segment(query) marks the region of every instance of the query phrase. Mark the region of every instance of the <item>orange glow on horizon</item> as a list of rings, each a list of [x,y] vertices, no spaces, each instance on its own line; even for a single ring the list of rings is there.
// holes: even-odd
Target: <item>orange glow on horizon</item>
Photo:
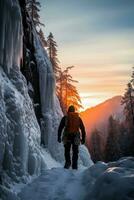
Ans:
[[[121,94],[116,94],[114,95],[113,93],[109,94],[103,93],[80,93],[80,95],[82,103],[83,109],[80,109],[79,112],[85,111],[86,109],[97,106],[99,104],[100,104],[108,99],[114,97],[112,96],[117,96]]]

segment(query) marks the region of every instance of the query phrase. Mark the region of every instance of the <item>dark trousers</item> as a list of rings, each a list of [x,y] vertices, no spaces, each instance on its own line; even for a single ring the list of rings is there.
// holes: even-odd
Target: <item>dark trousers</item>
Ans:
[[[72,154],[73,152],[72,157],[72,167],[73,169],[77,169],[78,156],[79,150],[79,146],[74,144],[73,142],[68,142],[64,145],[65,149],[65,157],[66,163],[70,163],[71,165],[71,161],[70,152],[72,146]]]

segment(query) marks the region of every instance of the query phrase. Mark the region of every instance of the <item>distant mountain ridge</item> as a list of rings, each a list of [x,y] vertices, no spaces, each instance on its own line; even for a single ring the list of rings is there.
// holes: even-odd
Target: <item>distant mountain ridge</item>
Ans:
[[[92,107],[80,113],[81,116],[85,125],[87,133],[87,137],[90,136],[91,131],[95,128],[99,129],[101,131],[105,134],[107,131],[108,119],[111,114],[114,118],[120,120],[118,121],[122,121],[123,119],[123,110],[124,106],[120,104],[122,103],[121,102],[122,96],[115,96],[101,103],[94,107]]]

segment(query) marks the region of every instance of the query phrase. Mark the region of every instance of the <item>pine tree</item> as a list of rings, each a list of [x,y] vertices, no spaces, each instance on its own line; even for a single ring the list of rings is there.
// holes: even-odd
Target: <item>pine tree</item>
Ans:
[[[27,10],[35,26],[35,27],[39,27],[40,25],[44,26],[44,24],[40,22],[40,15],[39,14],[41,6],[40,2],[36,0],[27,0]]]
[[[126,120],[126,123],[129,130],[134,130],[134,96],[132,94],[134,91],[134,90],[131,83],[129,83],[128,82],[126,91],[123,97],[122,98],[122,104],[126,105],[124,107],[124,112]]]
[[[67,111],[68,106],[73,105],[75,106],[76,110],[80,110],[78,109],[82,108],[81,101],[79,94],[77,90],[76,86],[74,86],[74,83],[78,83],[78,81],[72,79],[74,78],[70,75],[69,70],[70,70],[74,67],[72,65],[71,67],[67,67],[64,71],[60,71],[60,75],[57,81],[57,95],[59,98],[59,99],[63,112],[66,113]]]
[[[132,155],[131,147],[132,141],[131,134],[129,134],[129,133],[126,127],[125,128],[125,124],[126,123],[122,122],[119,127],[120,128],[119,143],[121,155],[121,157],[130,156]]]
[[[47,47],[47,42],[45,38],[44,34],[41,28],[40,29],[38,33],[39,36],[41,40],[43,47]]]
[[[108,131],[108,135],[105,149],[105,160],[106,162],[118,160],[120,156],[119,141],[119,126],[118,122],[114,119],[112,118],[114,117],[110,116],[109,121]]]
[[[95,128],[91,134],[90,141],[90,147],[91,157],[94,162],[96,162],[102,160],[102,156],[101,143],[101,137],[102,133]]]
[[[122,99],[122,104],[124,104],[124,108],[125,120],[126,128],[127,126],[128,137],[131,142],[129,144],[129,150],[128,148],[129,155],[133,155],[134,157],[134,147],[133,149],[134,143],[134,70],[132,73],[132,77],[130,81],[127,85],[127,88],[125,93]]]
[[[55,74],[56,80],[58,79],[59,74],[61,70],[59,66],[59,61],[57,57],[57,45],[56,41],[55,41],[52,33],[50,31],[49,37],[48,35],[47,45],[48,49],[48,53],[53,69],[53,70]]]
[[[132,76],[131,77],[131,81],[129,81],[133,84],[131,85],[134,86],[134,68],[133,66]]]

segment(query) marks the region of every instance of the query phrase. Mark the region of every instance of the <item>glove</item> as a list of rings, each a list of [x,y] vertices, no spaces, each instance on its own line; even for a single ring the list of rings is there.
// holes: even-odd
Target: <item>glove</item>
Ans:
[[[58,142],[61,143],[61,137],[58,137]]]
[[[85,139],[82,139],[81,142],[81,144],[84,144],[85,143]]]

